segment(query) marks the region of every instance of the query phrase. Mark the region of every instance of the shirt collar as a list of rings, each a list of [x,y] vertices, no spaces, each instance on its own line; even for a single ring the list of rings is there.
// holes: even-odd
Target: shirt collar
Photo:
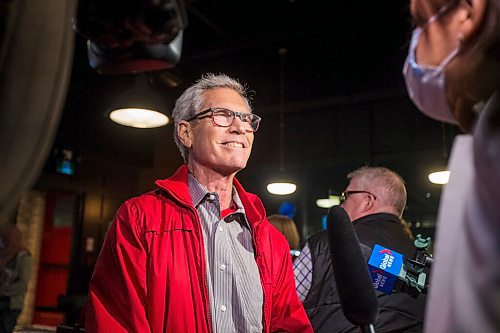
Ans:
[[[206,196],[206,195],[210,193],[207,189],[202,186],[191,173],[188,173],[188,182],[189,192],[191,196],[194,207],[196,207],[196,209]]]
[[[189,191],[191,195],[193,204],[197,208],[201,202],[210,194],[218,195],[217,193],[213,193],[208,191],[204,186],[200,184],[194,176],[190,173],[188,173],[188,183]],[[238,193],[233,184],[232,189],[232,199],[236,207],[236,212],[245,213],[244,208]]]
[[[190,173],[188,173],[188,184],[189,190],[192,200],[194,207],[197,208],[209,195],[213,194],[217,196],[219,195],[217,193],[209,192],[204,186],[200,184],[194,176]],[[230,214],[227,218],[232,219],[231,215],[238,213],[242,215],[243,219],[237,218],[236,220],[250,230],[251,230],[250,226],[245,214],[245,210],[240,197],[234,185],[233,184],[232,191],[232,199],[236,207],[235,213]]]

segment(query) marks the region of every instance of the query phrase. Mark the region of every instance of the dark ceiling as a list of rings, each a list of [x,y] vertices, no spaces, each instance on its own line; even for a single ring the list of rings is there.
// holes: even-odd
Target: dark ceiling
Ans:
[[[176,67],[155,75],[156,88],[170,106],[183,89],[206,72],[223,72],[238,79],[254,91],[253,105],[255,112],[263,117],[262,127],[257,134],[254,151],[248,166],[239,177],[247,188],[261,196],[270,213],[275,213],[282,200],[293,201],[299,208],[299,224],[307,219],[314,230],[324,211],[314,206],[314,200],[319,197],[326,197],[329,191],[340,191],[345,184],[345,176],[348,171],[365,164],[384,165],[401,173],[408,183],[409,199],[407,218],[413,221],[434,221],[440,188],[427,183],[426,174],[431,165],[442,161],[443,152],[447,152],[454,130],[422,116],[407,98],[401,73],[411,29],[407,1],[394,0],[365,2],[345,1],[268,0],[247,2],[224,0],[212,1],[186,1],[188,25],[184,32],[182,58]],[[161,132],[173,133],[171,125],[161,129],[141,130],[127,128],[111,123],[105,116],[117,95],[128,88],[133,80],[130,76],[107,77],[98,75],[88,64],[84,40],[77,35],[73,73],[65,108],[55,146],[73,148],[79,157],[91,153],[129,165],[145,168],[153,163],[155,137]],[[288,198],[271,197],[265,190],[265,179],[280,168],[279,134],[280,74],[284,77],[283,97],[285,114],[284,155],[286,169],[299,179],[299,191]],[[173,144],[164,154],[177,156],[170,161],[177,165],[182,162]],[[280,49],[286,49],[284,71],[280,72]],[[165,83],[173,77],[181,84],[176,88]]]

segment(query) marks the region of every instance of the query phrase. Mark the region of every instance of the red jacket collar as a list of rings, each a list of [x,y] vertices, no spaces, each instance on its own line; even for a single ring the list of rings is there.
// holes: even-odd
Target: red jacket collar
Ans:
[[[171,177],[162,180],[158,180],[155,182],[157,186],[166,191],[172,196],[185,205],[193,207],[193,205],[188,185],[188,168],[186,164],[182,164],[178,169]],[[256,195],[246,192],[238,180],[234,177],[233,183],[245,209],[245,213],[250,224],[256,226],[264,219],[265,219],[266,213],[261,201]]]
[[[186,164],[182,164],[178,169],[172,176],[166,179],[158,180],[155,182],[157,186],[166,191],[172,196],[182,203],[189,206],[193,206],[188,186],[188,169]]]

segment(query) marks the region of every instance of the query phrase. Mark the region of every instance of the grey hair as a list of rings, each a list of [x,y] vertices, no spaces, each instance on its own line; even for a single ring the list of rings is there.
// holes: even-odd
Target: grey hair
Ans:
[[[354,177],[361,188],[356,188],[356,190],[363,190],[377,193],[377,200],[381,201],[382,205],[392,208],[396,214],[401,218],[407,202],[407,193],[404,180],[399,174],[385,167],[372,167],[364,166],[353,171],[348,174],[347,177],[350,182]]]
[[[187,149],[182,143],[179,138],[178,131],[178,125],[180,121],[188,119],[192,117],[199,112],[204,102],[204,93],[210,90],[220,88],[228,88],[233,90],[239,94],[244,100],[250,112],[252,111],[246,87],[237,80],[230,77],[224,74],[220,74],[206,73],[192,85],[182,93],[182,94],[176,101],[175,106],[172,112],[172,116],[174,124],[174,140],[185,162],[188,162],[188,153]]]

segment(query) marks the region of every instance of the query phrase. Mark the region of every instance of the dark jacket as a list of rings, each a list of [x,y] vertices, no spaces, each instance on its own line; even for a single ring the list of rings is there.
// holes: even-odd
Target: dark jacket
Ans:
[[[336,289],[326,231],[322,231],[310,237],[308,241],[311,252],[313,267],[312,285],[304,302],[304,306],[312,324],[315,332],[359,332],[359,328],[351,324],[343,315],[338,294]],[[377,292],[380,309],[378,319],[374,326],[376,332],[421,332],[423,328],[423,321],[425,306],[425,295],[421,294],[416,300],[405,293],[393,292],[390,296]],[[414,248],[411,242],[405,233],[397,216],[390,214],[380,213],[363,217],[353,222],[354,227],[361,243],[373,248],[375,243],[399,252],[410,258],[413,256]]]

